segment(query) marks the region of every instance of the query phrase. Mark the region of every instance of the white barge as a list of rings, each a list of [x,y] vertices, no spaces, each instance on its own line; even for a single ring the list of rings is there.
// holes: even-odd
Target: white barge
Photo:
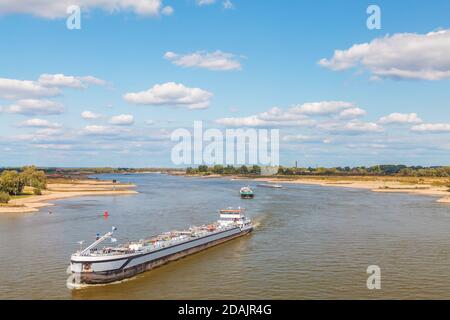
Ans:
[[[68,288],[73,289],[86,285],[105,284],[126,279],[169,262],[250,233],[253,229],[253,225],[250,219],[245,216],[244,209],[233,209],[220,210],[220,218],[217,222],[207,225],[192,227],[184,231],[172,231],[151,238],[113,247],[97,248],[101,243],[108,239],[114,240],[112,236],[116,228],[102,236],[89,246],[80,250],[72,255],[68,271],[70,275],[67,281]]]

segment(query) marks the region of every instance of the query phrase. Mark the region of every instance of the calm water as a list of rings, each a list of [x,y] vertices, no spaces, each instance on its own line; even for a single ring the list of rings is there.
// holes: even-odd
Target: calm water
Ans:
[[[47,208],[36,214],[0,215],[0,299],[219,299],[278,298],[282,299],[377,298],[450,298],[450,206],[436,203],[434,198],[397,194],[381,194],[363,190],[300,185],[289,185],[287,190],[256,188],[255,200],[241,200],[237,193],[243,182],[214,179],[201,179],[155,175],[138,175],[116,176],[109,175],[104,178],[136,183],[140,194],[129,196],[105,197],[87,197],[58,201],[49,214]],[[244,206],[259,226],[253,234],[171,263],[122,283],[73,291],[66,289],[66,270],[71,252],[77,250],[79,240],[92,241],[97,232],[104,233],[114,225],[118,227],[118,241],[133,240],[174,229],[216,221],[216,210],[229,206]],[[366,289],[366,268],[370,265],[380,265],[382,274],[382,290],[375,292]],[[111,216],[106,221],[101,214],[107,209]]]

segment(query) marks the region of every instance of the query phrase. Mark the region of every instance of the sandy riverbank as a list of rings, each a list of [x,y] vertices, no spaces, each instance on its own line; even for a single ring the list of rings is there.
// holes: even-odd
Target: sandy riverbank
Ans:
[[[348,178],[342,177],[303,177],[294,179],[274,178],[256,178],[251,180],[255,181],[282,184],[308,184],[332,187],[340,187],[349,188],[368,189],[374,192],[397,193],[407,193],[440,197],[437,201],[443,203],[450,203],[450,195],[449,188],[446,184],[450,180],[442,178],[424,178],[424,179],[393,177],[352,177]]]
[[[52,201],[62,199],[85,196],[97,196],[120,195],[125,195],[136,194],[137,192],[133,189],[136,185],[129,184],[113,183],[112,181],[98,180],[72,180],[62,181],[61,180],[54,182],[48,182],[47,189],[42,191],[43,195],[39,196],[33,195],[11,200],[7,205],[0,206],[0,213],[26,213],[39,211],[39,208],[45,207],[53,205]]]

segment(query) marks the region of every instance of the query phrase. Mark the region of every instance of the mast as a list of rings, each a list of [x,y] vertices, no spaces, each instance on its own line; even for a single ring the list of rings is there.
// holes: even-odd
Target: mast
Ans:
[[[94,248],[104,241],[112,236],[115,230],[117,230],[117,228],[116,227],[112,227],[112,231],[108,232],[93,243],[80,252],[79,255],[84,255],[92,249]]]

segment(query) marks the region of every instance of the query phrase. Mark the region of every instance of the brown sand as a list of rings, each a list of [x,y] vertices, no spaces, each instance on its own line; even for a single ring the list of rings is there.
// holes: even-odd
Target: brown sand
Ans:
[[[441,197],[437,202],[444,203],[450,203],[450,193],[447,186],[438,186],[428,181],[418,183],[392,179],[385,179],[382,177],[369,180],[360,179],[360,180],[354,178],[350,179],[333,177],[328,179],[324,177],[317,178],[313,177],[306,177],[302,178],[293,179],[271,178],[257,178],[252,180],[257,181],[284,184],[310,184],[324,186],[365,189],[368,189],[374,192],[399,193],[408,193],[422,195],[436,196]]]
[[[137,192],[132,189],[136,186],[131,184],[123,184],[119,183],[113,184],[113,181],[95,180],[69,180],[65,181],[59,181],[56,183],[49,182],[46,190],[43,191],[41,196],[32,195],[32,196],[12,200],[6,205],[0,206],[0,213],[22,213],[37,212],[40,208],[53,205],[52,200],[64,199],[74,197],[100,195],[125,195],[136,194]]]

